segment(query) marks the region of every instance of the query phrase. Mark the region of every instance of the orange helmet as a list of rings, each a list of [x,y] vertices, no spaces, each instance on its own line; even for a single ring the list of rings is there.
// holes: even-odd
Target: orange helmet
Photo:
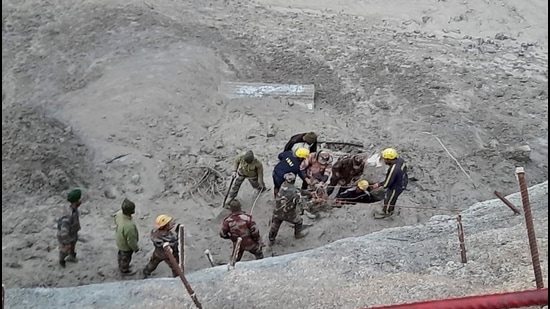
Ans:
[[[169,215],[162,214],[157,217],[155,222],[157,227],[160,228],[164,227],[165,226],[172,221],[172,217],[168,216]]]

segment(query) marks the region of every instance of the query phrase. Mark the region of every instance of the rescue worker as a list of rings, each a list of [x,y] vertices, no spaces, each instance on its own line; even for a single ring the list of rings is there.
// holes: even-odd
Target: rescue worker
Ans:
[[[251,150],[244,153],[237,156],[234,161],[233,177],[236,177],[235,181],[231,189],[229,196],[230,200],[234,199],[238,194],[240,188],[245,179],[249,179],[248,180],[252,187],[262,193],[266,188],[264,183],[263,174],[263,166],[261,162],[256,158]]]
[[[311,185],[320,184],[326,184],[328,181],[332,173],[332,169],[333,157],[328,151],[321,150],[314,153],[310,153],[308,157],[301,163],[301,170],[304,170],[307,177],[309,177],[312,181]],[[302,190],[308,189],[307,183],[303,182],[302,185]]]
[[[153,254],[148,263],[142,271],[144,278],[147,278],[158,266],[161,262],[165,261],[171,269],[174,277],[178,276],[175,267],[180,267],[177,265],[172,265],[164,251],[163,243],[169,243],[170,248],[172,249],[172,253],[177,262],[179,263],[178,234],[172,231],[175,225],[173,218],[164,214],[162,214],[156,217],[156,228],[151,231],[150,238],[155,248]]]
[[[382,151],[381,156],[385,163],[385,164],[389,166],[384,181],[373,185],[373,189],[376,189],[380,187],[386,189],[385,197],[384,198],[382,212],[378,211],[374,213],[382,218],[392,216],[398,198],[402,192],[406,189],[408,182],[407,165],[403,158],[399,158],[398,153],[394,148],[387,148]]]
[[[128,276],[133,275],[137,272],[130,269],[130,265],[133,253],[140,251],[138,245],[139,235],[138,230],[136,225],[131,216],[135,213],[135,203],[125,198],[121,206],[121,210],[115,214],[116,236],[116,243],[118,250],[118,267],[122,275],[126,275]]]
[[[294,152],[289,150],[283,152],[278,155],[279,163],[275,166],[272,174],[274,186],[274,195],[276,199],[279,189],[284,181],[284,175],[287,173],[292,173],[296,174],[301,178],[303,182],[310,183],[311,181],[300,168],[301,162],[307,158],[310,153],[308,149],[304,148],[299,148]]]
[[[301,216],[301,210],[299,206],[301,197],[299,189],[295,187],[296,174],[290,172],[285,174],[284,175],[284,181],[277,195],[275,202],[275,206],[272,217],[271,225],[268,236],[269,241],[269,245],[272,245],[278,233],[281,224],[285,221],[294,224],[294,235],[296,239],[303,238],[308,234],[303,225],[303,220]]]
[[[355,186],[344,191],[337,195],[335,207],[340,207],[344,204],[350,204],[352,205],[358,203],[372,203],[376,202],[380,200],[371,194],[369,184],[367,180],[362,179],[357,182],[356,186]]]
[[[239,236],[242,240],[239,251],[236,258],[236,261],[240,261],[245,251],[247,251],[254,255],[256,259],[262,259],[263,257],[262,247],[260,233],[252,216],[242,211],[241,203],[236,199],[229,201],[228,206],[232,213],[223,220],[220,233],[220,237],[224,239],[230,239],[233,243],[233,251]]]
[[[80,215],[78,208],[82,203],[82,191],[79,189],[72,189],[67,195],[67,200],[70,204],[64,211],[62,215],[57,222],[57,238],[59,245],[59,264],[62,268],[66,267],[66,262],[71,262],[76,263],[77,261],[75,247],[78,240],[78,232],[81,228],[79,219]]]
[[[305,148],[312,152],[317,152],[317,134],[313,132],[303,133],[297,134],[292,136],[285,146],[284,151],[292,150],[294,152],[299,148]]]
[[[327,193],[330,195],[333,191],[335,186],[339,185],[340,187],[339,193],[344,191],[346,186],[350,186],[356,182],[362,175],[364,171],[365,165],[365,161],[363,157],[359,155],[344,155],[338,159],[332,168],[332,175]]]

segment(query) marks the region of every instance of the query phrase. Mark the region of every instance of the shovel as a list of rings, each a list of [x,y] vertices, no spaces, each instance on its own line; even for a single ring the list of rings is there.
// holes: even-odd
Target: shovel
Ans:
[[[229,187],[228,188],[223,201],[221,205],[222,206],[222,210],[220,212],[216,217],[216,221],[220,221],[229,215],[231,212],[229,209],[225,208],[225,205],[230,192],[234,182],[236,178],[236,176],[232,176]]]

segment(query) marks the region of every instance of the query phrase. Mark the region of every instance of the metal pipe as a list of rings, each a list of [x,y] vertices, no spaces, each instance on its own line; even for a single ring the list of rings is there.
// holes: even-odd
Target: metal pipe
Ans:
[[[164,243],[163,246],[164,251],[170,262],[172,266],[176,271],[176,272],[180,278],[191,298],[198,309],[202,309],[202,306],[197,297],[194,291],[185,277],[183,272],[181,268],[179,267],[178,263],[173,255],[172,250],[170,247],[169,243]]]
[[[183,273],[185,273],[185,240],[184,227],[181,223],[179,226],[178,232],[179,246],[179,265]]]
[[[461,215],[458,215],[457,218],[457,225],[458,235],[461,253],[461,262],[463,263],[467,263],[467,258],[466,254],[465,241],[464,235]]]
[[[520,189],[524,211],[524,215],[525,219],[528,236],[530,250],[535,278],[537,288],[540,289],[544,288],[544,284],[542,274],[536,238],[531,210],[528,190],[525,178],[525,172],[523,167],[516,167],[516,173]]]
[[[228,266],[228,270],[230,270],[234,268],[235,266],[237,257],[240,250],[240,246],[242,241],[242,237],[238,237],[234,247],[233,254],[232,252],[231,260]]]
[[[495,190],[494,193],[495,197],[496,196],[507,206],[516,214],[521,214],[520,210],[512,203],[501,193]]]

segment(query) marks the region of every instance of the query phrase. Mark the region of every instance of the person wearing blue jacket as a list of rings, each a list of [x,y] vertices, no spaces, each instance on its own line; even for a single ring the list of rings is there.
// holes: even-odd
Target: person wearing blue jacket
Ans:
[[[381,187],[386,190],[382,211],[374,213],[382,218],[384,218],[393,215],[394,209],[398,198],[402,192],[406,189],[408,182],[407,165],[404,159],[400,158],[396,150],[392,148],[385,148],[383,151],[381,156],[385,163],[385,164],[389,166],[385,179],[381,182],[373,185],[373,189]]]
[[[284,151],[278,155],[279,163],[275,166],[272,174],[274,186],[274,196],[276,197],[279,190],[284,181],[284,175],[288,173],[293,173],[301,178],[305,182],[309,184],[311,181],[306,175],[304,171],[300,167],[302,161],[307,158],[310,152],[307,148],[298,148],[294,153],[292,150]]]

